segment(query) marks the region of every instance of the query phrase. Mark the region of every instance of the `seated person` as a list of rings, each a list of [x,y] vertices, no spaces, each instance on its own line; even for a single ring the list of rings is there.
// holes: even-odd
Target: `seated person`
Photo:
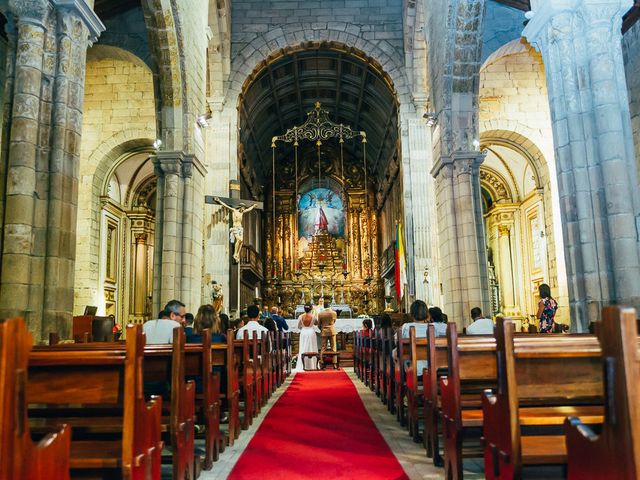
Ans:
[[[471,309],[471,316],[473,323],[466,327],[466,333],[469,335],[485,335],[490,334],[491,336],[494,332],[494,325],[492,320],[484,317],[480,308],[479,307],[475,307]]]
[[[265,333],[269,331],[268,329],[259,323],[260,310],[256,305],[252,305],[247,308],[247,312],[248,320],[242,327],[237,330],[236,335],[236,339],[242,340],[244,336],[244,332],[247,331],[251,340],[253,335],[253,331],[256,331],[258,338],[262,338]]]
[[[181,326],[183,317],[185,316],[185,305],[181,302],[177,300],[173,300],[168,303],[160,314],[160,318],[155,320],[149,320],[143,324],[143,330],[147,344],[169,344],[173,342],[173,329]]]
[[[194,315],[191,313],[186,313],[184,317],[184,324],[185,336],[189,337],[188,336],[193,334],[194,330]]]
[[[416,333],[416,338],[423,338],[427,336],[427,331],[430,321],[429,310],[427,307],[426,303],[420,300],[415,300],[410,307],[410,315],[413,321],[403,324],[401,332],[402,338],[409,338],[410,331],[410,327],[415,327]],[[418,360],[417,365],[418,371],[421,372],[423,368],[427,367],[427,360]],[[397,360],[397,347],[392,352],[393,358]],[[405,363],[405,370],[409,363],[408,359]]]
[[[436,306],[429,308],[429,315],[434,326],[436,336],[446,336],[446,332],[447,318],[443,313],[439,307]]]
[[[195,328],[193,334],[187,335],[186,342],[189,343],[202,343],[202,332],[206,329],[210,330],[212,343],[226,343],[226,336],[222,328],[220,317],[217,315],[213,306],[206,304],[199,308],[195,318]]]

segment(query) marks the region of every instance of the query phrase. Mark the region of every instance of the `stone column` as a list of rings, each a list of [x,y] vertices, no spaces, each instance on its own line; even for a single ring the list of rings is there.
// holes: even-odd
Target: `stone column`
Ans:
[[[198,280],[200,276],[197,271],[201,265],[202,235],[195,230],[202,231],[202,215],[198,210],[203,208],[204,199],[201,186],[205,169],[194,155],[186,155],[182,152],[160,151],[153,158],[155,170],[158,180],[156,219],[156,237],[154,255],[154,283],[153,302],[155,315],[170,300],[177,299],[186,304],[190,310],[199,307],[201,290]]]
[[[482,153],[477,151],[465,152],[456,151],[447,157],[443,156],[437,161],[431,172],[436,181],[436,197],[440,245],[440,259],[444,301],[446,312],[452,320],[459,321],[463,324],[467,324],[470,309],[477,306],[488,312],[488,285],[484,228],[482,216],[479,177],[479,167],[484,158]]]
[[[507,224],[499,224],[498,229],[499,263],[501,295],[502,299],[502,313],[509,315],[513,313],[515,301],[512,261],[511,242],[511,232],[512,226]]]
[[[431,134],[423,118],[412,118],[407,120],[408,132],[407,145],[403,147],[405,209],[405,225],[410,225],[406,218],[410,214],[412,218],[413,230],[413,255],[407,258],[408,263],[412,262],[414,266],[415,298],[420,299],[430,304],[440,305],[440,298],[435,296],[435,291],[434,287],[438,282],[437,272],[432,267],[436,262],[434,257],[438,250],[434,246],[434,240],[432,226],[435,220],[434,182],[433,177],[429,175],[429,171],[432,167],[432,155]],[[410,203],[406,201],[409,196]]]
[[[533,11],[528,14],[530,21],[522,34],[543,54],[552,120],[571,309],[572,316],[579,330],[585,330],[590,321],[599,320],[601,307],[611,302],[640,307],[640,257],[638,249],[638,192],[635,185],[637,176],[621,44],[621,17],[634,3],[630,0],[539,0],[533,4]]]
[[[8,138],[3,138],[3,163],[8,181],[3,200],[5,219],[3,231],[0,300],[0,316],[20,315],[27,318],[30,330],[39,338],[54,330],[64,337],[69,335],[73,303],[78,168],[87,46],[95,40],[104,27],[84,0],[11,0],[5,13],[18,28],[12,35],[8,84],[12,90],[7,92],[7,105],[13,109],[5,115]]]

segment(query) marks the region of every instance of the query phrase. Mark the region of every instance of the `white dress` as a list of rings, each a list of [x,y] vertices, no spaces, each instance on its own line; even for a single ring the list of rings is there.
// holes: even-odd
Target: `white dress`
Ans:
[[[319,330],[315,324],[315,320],[311,320],[311,326],[305,326],[301,319],[306,315],[302,314],[299,318],[299,327],[300,331],[299,338],[299,351],[295,371],[300,372],[304,371],[304,366],[309,370],[317,369],[317,358],[305,359],[306,364],[303,366],[302,359],[302,353],[314,352],[318,352],[317,334]]]

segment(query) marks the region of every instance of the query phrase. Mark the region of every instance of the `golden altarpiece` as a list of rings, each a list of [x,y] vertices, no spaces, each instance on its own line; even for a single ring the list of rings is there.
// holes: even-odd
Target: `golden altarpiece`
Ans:
[[[384,294],[379,271],[378,225],[374,206],[371,183],[367,173],[366,144],[366,132],[352,130],[349,126],[334,124],[328,117],[328,113],[318,102],[301,127],[295,126],[282,135],[273,137],[272,194],[267,200],[266,261],[266,287],[263,291],[265,304],[279,304],[286,315],[293,316],[297,306],[307,303],[317,304],[322,299],[336,305],[343,305],[352,316],[382,311],[384,307]],[[291,161],[276,165],[275,152],[281,142],[292,146]],[[362,146],[362,158],[345,158],[344,142],[360,142]]]

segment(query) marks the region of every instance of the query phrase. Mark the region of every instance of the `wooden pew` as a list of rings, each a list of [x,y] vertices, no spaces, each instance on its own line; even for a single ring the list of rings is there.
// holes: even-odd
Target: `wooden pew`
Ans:
[[[259,346],[261,339],[259,339],[256,331],[253,331],[250,340],[250,344],[251,360],[253,368],[254,378],[254,400],[253,404],[254,408],[252,412],[253,417],[257,416],[260,412],[264,403],[264,396],[263,369]]]
[[[434,465],[439,466],[443,466],[443,460],[440,454],[439,448],[440,400],[440,394],[438,382],[440,376],[446,375],[447,361],[447,337],[437,337],[435,333],[435,327],[429,324],[427,334],[427,367],[422,371],[423,381],[423,391],[424,405],[423,409],[424,421],[424,430],[423,441],[429,457],[433,458]]]
[[[247,430],[252,423],[255,409],[254,405],[255,399],[256,380],[254,364],[251,354],[251,350],[249,340],[249,334],[245,329],[243,340],[234,340],[234,356],[238,358],[238,382],[240,397],[243,401],[243,416],[241,425],[243,430]]]
[[[28,331],[23,319],[16,318],[0,321],[0,413],[2,417],[2,425],[0,429],[0,478],[7,479],[44,480],[53,478],[63,480],[69,479],[71,434],[71,427],[64,425],[59,426],[55,432],[48,434],[37,443],[32,442],[25,400],[25,390],[28,386],[28,365],[29,353],[32,347],[32,336]]]
[[[596,338],[590,335],[527,335],[516,337],[514,322],[500,318],[496,327],[496,364],[498,379],[496,392],[487,391],[483,393],[482,404],[484,419],[484,446],[485,476],[489,479],[504,479],[521,478],[523,465],[565,465],[567,460],[565,437],[552,429],[563,424],[566,416],[583,415],[588,423],[602,423],[603,383],[600,347]],[[524,430],[525,426],[535,426],[536,432],[528,433]]]
[[[372,346],[374,358],[375,370],[374,376],[375,388],[375,394],[383,400],[384,365],[384,338],[385,332],[381,329],[376,331],[375,343]]]
[[[423,407],[424,403],[423,390],[423,372],[421,367],[428,358],[428,342],[427,338],[417,338],[414,325],[409,330],[409,342],[410,342],[408,359],[409,363],[405,373],[406,383],[407,409],[407,421],[409,429],[409,433],[417,444],[421,439],[419,409]]]
[[[395,362],[392,353],[394,347],[395,335],[394,330],[390,328],[385,331],[382,342],[383,343],[382,354],[384,358],[383,363],[383,402],[387,405],[387,409],[392,413],[395,413],[394,392],[395,392],[394,381]]]
[[[145,382],[163,382],[169,379],[171,383],[170,400],[169,406],[163,409],[162,430],[169,440],[172,452],[171,459],[174,479],[194,479],[196,470],[194,438],[195,432],[195,381],[186,381],[185,366],[185,334],[183,328],[173,328],[173,344],[148,344],[144,350],[144,368]]]
[[[213,374],[213,366],[210,330],[206,329],[202,332],[202,344],[186,344],[184,352],[184,368],[186,377],[196,379],[195,407],[198,420],[198,424],[205,425],[205,454],[203,466],[204,470],[210,470],[217,459],[220,451],[224,449],[225,442],[220,427],[220,387],[221,377],[220,373]],[[201,392],[196,391],[199,383],[201,384]]]
[[[636,314],[634,309],[615,307],[611,306],[603,308],[602,321],[599,325],[598,334],[602,352],[602,362],[604,371],[605,417],[600,435],[596,435],[592,429],[579,418],[571,417],[566,420],[565,427],[567,454],[567,472],[569,480],[595,480],[600,479],[619,480],[636,479],[640,477],[640,391],[638,384],[640,370],[640,355],[638,354]]]
[[[153,398],[146,404],[143,394],[144,337],[140,326],[129,325],[126,344],[109,345],[105,343],[85,344],[80,348],[43,347],[33,350],[29,356],[29,380],[26,391],[26,399],[33,417],[32,424],[40,428],[55,426],[62,421],[70,423],[73,429],[70,466],[73,471],[86,471],[108,476],[118,471],[124,478],[160,479],[161,470],[160,459],[162,447],[160,432],[161,398]]]
[[[228,423],[227,442],[231,447],[238,437],[241,428],[239,412],[239,406],[240,388],[238,374],[240,366],[241,358],[234,353],[234,330],[227,330],[227,344],[212,344],[212,363],[214,370],[226,373],[226,382],[222,382],[220,397],[222,401],[226,403],[226,408],[228,415]]]
[[[354,371],[359,379],[363,381],[361,366],[360,338],[361,332],[355,330],[354,334],[353,355],[353,361]]]
[[[495,341],[493,337],[485,336],[470,336],[458,338],[456,324],[451,322],[447,326],[447,374],[439,378],[440,397],[444,451],[445,478],[456,479],[463,478],[462,457],[481,457],[483,452],[479,444],[473,449],[473,442],[479,443],[482,425],[481,394],[484,389],[495,386],[496,380]],[[433,448],[437,450],[437,430],[432,435]],[[437,372],[429,371],[430,385]],[[439,457],[439,452],[434,450],[434,460]],[[437,402],[431,391],[429,396]]]
[[[397,419],[403,427],[406,425],[406,409],[404,404],[404,400],[406,396],[406,374],[404,366],[405,362],[409,354],[410,342],[409,338],[402,338],[401,330],[397,330],[395,337],[395,347],[397,354],[397,361],[394,362],[394,377],[393,381],[394,393],[394,402]]]

